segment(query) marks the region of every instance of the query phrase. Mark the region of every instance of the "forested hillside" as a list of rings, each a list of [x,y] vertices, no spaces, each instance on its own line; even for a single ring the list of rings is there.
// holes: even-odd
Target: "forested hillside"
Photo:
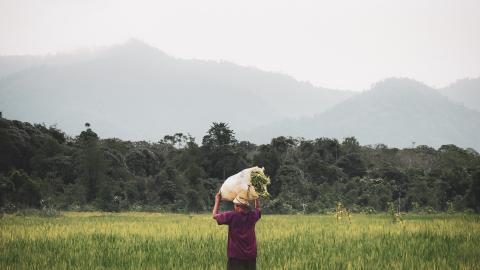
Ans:
[[[85,130],[75,137],[68,137],[58,128],[9,120],[1,118],[0,123],[0,207],[4,211],[30,207],[50,207],[66,210],[90,210],[99,209],[109,211],[132,210],[189,212],[208,210],[213,201],[213,197],[226,177],[250,166],[264,166],[273,181],[270,187],[271,199],[264,201],[265,211],[278,213],[305,212],[323,212],[333,208],[340,201],[353,211],[384,211],[389,202],[400,202],[402,211],[419,210],[480,210],[480,156],[474,149],[463,149],[453,145],[444,145],[437,149],[426,146],[405,149],[389,148],[384,145],[361,146],[353,136],[340,141],[327,138],[310,140],[282,137],[273,138],[269,144],[257,145],[244,141],[237,141],[233,130],[225,123],[214,123],[207,128],[200,146],[192,137],[182,134],[169,135],[159,142],[127,141],[116,139],[101,139],[89,124],[85,123]]]
[[[158,134],[169,134],[178,132],[189,133],[200,139],[211,121],[228,122],[237,130],[247,130],[282,119],[315,115],[355,94],[350,91],[341,91],[313,86],[309,83],[297,81],[290,76],[237,65],[232,63],[175,58],[156,48],[132,39],[127,43],[83,53],[41,57],[0,57],[0,107],[6,118],[39,123],[55,124],[68,134],[79,134],[83,123],[88,121],[95,125],[97,134],[101,137],[115,137],[130,140],[158,140]],[[128,121],[129,129],[123,126]]]
[[[299,136],[312,139],[319,136],[333,138],[342,138],[355,136],[361,144],[376,144],[381,143],[396,147],[410,147],[414,141],[416,145],[427,145],[437,148],[445,144],[454,144],[460,147],[480,149],[480,141],[477,136],[480,132],[480,112],[463,106],[440,94],[440,92],[418,81],[402,78],[390,78],[377,83],[369,90],[356,95],[313,117],[295,120],[287,120],[254,129],[248,138],[255,138],[261,142],[267,142],[272,138],[282,135],[291,136]],[[457,96],[463,96],[460,92]]]
[[[465,79],[459,80],[446,87],[438,90],[443,94],[448,97],[448,98],[473,110],[480,111],[480,78],[472,78],[470,79]]]

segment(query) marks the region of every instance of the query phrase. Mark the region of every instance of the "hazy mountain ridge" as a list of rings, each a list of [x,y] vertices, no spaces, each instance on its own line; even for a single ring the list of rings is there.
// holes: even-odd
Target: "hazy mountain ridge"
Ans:
[[[224,62],[176,59],[155,48],[134,40],[123,44],[89,53],[84,57],[64,57],[62,61],[45,60],[39,64],[33,64],[20,71],[14,71],[0,81],[0,105],[5,117],[33,122],[55,123],[70,134],[76,134],[83,129],[83,122],[91,122],[102,137],[118,137],[126,139],[137,139],[157,140],[168,134],[179,132],[188,132],[197,137],[203,136],[212,121],[226,121],[236,130],[244,130],[290,117],[301,117],[320,112],[351,96],[353,92],[332,90],[315,87],[308,83],[299,82],[290,77]]]
[[[438,90],[443,94],[453,101],[461,104],[468,108],[476,110],[480,112],[480,78],[469,78],[465,79],[459,80],[446,87]]]
[[[363,144],[383,143],[398,147],[411,146],[412,142],[436,146],[449,143],[480,149],[480,144],[475,136],[479,131],[479,113],[465,108],[462,104],[471,108],[478,104],[478,87],[480,79],[460,80],[446,88],[437,90],[415,81],[406,79],[388,79],[374,85],[371,90],[356,94],[349,91],[340,91],[316,87],[306,82],[299,82],[288,76],[224,62],[179,59],[172,57],[157,49],[135,40],[131,40],[124,44],[73,55],[55,55],[51,57],[0,57],[0,74],[8,74],[0,82],[0,109],[7,118],[33,122],[57,123],[60,128],[73,135],[82,131],[84,122],[91,122],[101,137],[119,137],[124,139],[156,141],[165,135],[177,132],[189,133],[200,139],[213,121],[228,122],[238,135],[239,139],[247,139],[257,143],[267,143],[274,136],[333,137],[340,138],[354,135]],[[13,59],[23,59],[15,65]],[[7,58],[10,64],[2,66]]]
[[[388,79],[374,85],[372,89],[352,97],[328,110],[311,118],[305,118],[295,121],[284,121],[262,127],[262,132],[256,132],[244,133],[248,139],[255,138],[265,143],[270,138],[282,135],[299,136],[308,138],[333,137],[340,139],[351,136],[357,137],[361,144],[374,144],[383,143],[391,146],[402,147],[411,146],[413,142],[437,147],[443,144],[455,144],[465,147],[480,149],[480,141],[477,136],[480,132],[480,113],[452,102],[434,89],[415,81],[407,79]]]
[[[99,55],[103,50],[101,49],[93,50],[89,50],[85,49],[83,50],[79,50],[75,52],[62,54],[52,54],[39,56],[35,55],[24,55],[0,56],[0,79],[5,78],[15,73],[44,66],[63,66],[70,65],[75,63],[88,61],[93,59]]]

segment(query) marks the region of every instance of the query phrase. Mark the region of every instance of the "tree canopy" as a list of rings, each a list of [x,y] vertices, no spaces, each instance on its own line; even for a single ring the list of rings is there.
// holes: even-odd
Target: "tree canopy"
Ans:
[[[308,140],[302,138],[282,137],[273,138],[269,144],[258,145],[245,141],[238,141],[233,130],[225,123],[213,123],[202,139],[202,144],[198,145],[193,137],[180,133],[165,136],[157,142],[136,142],[99,138],[89,123],[77,137],[69,137],[57,128],[0,118],[0,208],[4,211],[29,207],[40,207],[43,202],[65,210],[82,210],[97,209],[109,211],[131,210],[193,212],[206,211],[211,207],[215,193],[227,177],[247,167],[256,166],[263,167],[272,180],[270,191],[272,198],[264,202],[265,211],[274,213],[309,212],[322,212],[332,210],[338,201],[354,211],[385,211],[389,202],[400,203],[400,208],[404,211],[423,209],[446,210],[452,207],[459,211],[469,209],[480,212],[480,156],[474,149],[463,149],[454,145],[444,145],[437,149],[422,145],[404,149],[390,148],[382,144],[361,146],[353,136],[340,141],[330,138],[320,138]]]

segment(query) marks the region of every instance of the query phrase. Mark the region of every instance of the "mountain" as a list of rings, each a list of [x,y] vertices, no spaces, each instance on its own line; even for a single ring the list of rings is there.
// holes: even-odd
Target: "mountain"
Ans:
[[[313,86],[309,83],[297,81],[288,76],[223,62],[178,59],[168,55],[157,49],[136,40],[131,40],[126,43],[86,53],[37,57],[0,57],[0,73],[3,77],[0,81],[0,110],[6,118],[57,125],[71,135],[79,134],[85,122],[91,123],[93,128],[102,137],[118,137],[124,139],[157,141],[165,135],[177,132],[189,133],[198,138],[203,136],[213,121],[228,122],[234,130],[247,130],[283,119],[310,116],[323,111],[352,96],[353,92],[327,89]]]
[[[382,143],[397,147],[411,147],[413,141],[418,145],[427,145],[438,147],[444,144],[455,144],[459,146],[480,149],[480,141],[477,136],[480,132],[480,113],[453,102],[443,96],[438,91],[414,80],[391,78],[375,84],[370,90],[350,98],[328,110],[313,117],[279,122],[259,128],[244,135],[248,138],[257,138],[262,142],[267,142],[270,138],[282,135],[301,136],[306,138],[333,137],[340,139],[351,136],[355,136],[361,144],[375,144]]]
[[[24,56],[0,56],[0,79],[6,77],[11,74],[27,69],[33,66],[40,65],[42,62],[40,57],[30,56],[26,55]]]
[[[476,110],[480,112],[480,76],[479,78],[469,79],[465,79],[459,80],[445,88],[439,89],[439,91],[453,101],[461,104],[468,108]]]
[[[74,53],[66,54],[52,54],[43,56],[27,55],[0,56],[0,79],[4,78],[10,75],[21,71],[40,66],[58,66],[69,65],[74,63],[87,61],[95,58],[100,52],[101,54],[102,48],[97,50],[79,50]]]

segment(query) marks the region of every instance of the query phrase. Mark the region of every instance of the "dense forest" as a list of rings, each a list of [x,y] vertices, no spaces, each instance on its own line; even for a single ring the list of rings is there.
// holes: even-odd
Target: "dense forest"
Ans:
[[[55,127],[0,118],[0,206],[3,212],[11,212],[27,208],[52,208],[62,210],[72,210],[200,212],[209,210],[214,200],[214,195],[227,177],[245,168],[253,166],[265,167],[265,172],[273,179],[269,189],[272,198],[263,202],[265,212],[278,213],[321,213],[333,210],[337,202],[342,202],[350,211],[367,212],[385,211],[392,202],[403,211],[480,211],[480,156],[474,149],[461,149],[454,145],[444,145],[436,149],[423,145],[404,149],[390,148],[382,144],[361,146],[354,137],[344,138],[341,142],[335,139],[323,138],[308,140],[302,138],[282,137],[273,138],[269,144],[256,145],[246,141],[238,141],[233,130],[226,123],[213,123],[198,145],[193,137],[179,133],[166,136],[158,142],[131,142],[113,138],[101,140],[87,122],[84,131],[75,137],[71,137]]]

